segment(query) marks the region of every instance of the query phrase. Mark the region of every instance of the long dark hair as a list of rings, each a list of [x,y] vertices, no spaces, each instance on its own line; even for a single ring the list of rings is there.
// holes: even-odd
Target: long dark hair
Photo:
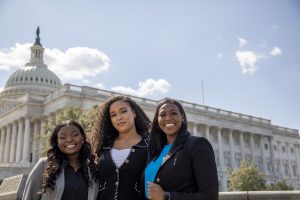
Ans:
[[[79,160],[83,171],[85,181],[90,185],[91,183],[91,178],[95,179],[96,175],[96,168],[94,156],[91,153],[91,147],[90,143],[86,139],[86,135],[83,128],[78,122],[70,120],[62,122],[56,126],[50,138],[50,148],[47,152],[47,166],[45,170],[44,169],[43,180],[41,190],[39,194],[45,193],[47,187],[54,190],[55,185],[56,177],[61,171],[68,162],[68,159],[65,154],[61,152],[58,146],[58,133],[62,127],[73,125],[78,128],[81,134],[84,138],[84,142],[80,150],[79,156]],[[88,171],[89,166],[92,177],[90,177]]]
[[[167,140],[166,135],[160,128],[158,123],[158,119],[159,111],[162,106],[167,103],[171,103],[177,106],[182,116],[182,123],[180,128],[178,132],[178,136],[187,132],[187,121],[185,112],[180,102],[170,98],[165,98],[159,102],[156,108],[154,116],[150,130],[150,134],[148,147],[149,155],[149,160],[152,160],[156,158],[161,152],[165,144],[167,144]]]
[[[98,115],[92,132],[92,136],[90,141],[92,142],[93,149],[97,157],[99,158],[101,149],[104,146],[111,146],[116,138],[119,136],[119,132],[116,130],[112,124],[109,111],[110,107],[114,102],[118,101],[122,101],[128,103],[133,111],[134,111],[136,115],[135,120],[135,126],[138,134],[142,135],[148,132],[151,125],[151,121],[140,106],[136,102],[130,98],[126,96],[116,96],[109,99],[105,102],[99,106]]]

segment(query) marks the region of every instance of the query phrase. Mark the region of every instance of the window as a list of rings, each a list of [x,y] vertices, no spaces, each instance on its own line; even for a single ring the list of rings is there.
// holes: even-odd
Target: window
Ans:
[[[268,150],[268,144],[264,144],[266,150]]]

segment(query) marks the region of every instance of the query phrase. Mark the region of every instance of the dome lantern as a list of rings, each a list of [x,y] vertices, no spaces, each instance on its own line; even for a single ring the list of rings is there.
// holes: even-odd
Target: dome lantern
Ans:
[[[39,35],[40,31],[39,26],[36,31],[36,39],[34,45],[30,48],[31,52],[31,57],[29,63],[19,69],[12,74],[7,81],[4,90],[0,93],[0,97],[15,98],[22,95],[27,94],[32,94],[40,96],[46,96],[50,93],[58,89],[62,86],[60,79],[53,72],[49,70],[46,64],[44,64],[43,57],[44,49],[41,44]]]

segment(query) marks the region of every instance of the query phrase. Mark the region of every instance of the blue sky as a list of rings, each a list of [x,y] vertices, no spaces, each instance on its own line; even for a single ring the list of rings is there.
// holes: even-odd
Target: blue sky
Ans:
[[[46,48],[44,59],[49,68],[61,78],[62,82],[78,85],[84,85],[122,92],[157,100],[167,96],[194,103],[203,104],[202,80],[204,84],[204,105],[269,119],[276,125],[300,130],[300,53],[300,0],[256,0],[240,1],[228,0],[224,1],[178,0],[127,0],[117,1],[89,0],[85,1],[73,0],[0,0],[0,90],[3,89],[8,78],[14,71],[29,61],[29,48],[35,40],[36,27],[40,26],[41,43]]]

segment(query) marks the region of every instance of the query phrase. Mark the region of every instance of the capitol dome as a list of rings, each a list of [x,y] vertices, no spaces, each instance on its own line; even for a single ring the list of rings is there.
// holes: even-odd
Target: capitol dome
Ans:
[[[60,79],[51,71],[49,70],[47,66],[43,61],[43,55],[44,49],[40,43],[39,32],[39,27],[37,30],[37,36],[35,44],[31,48],[31,57],[30,62],[16,71],[11,75],[6,83],[4,90],[0,93],[0,97],[15,97],[20,96],[26,94],[32,94],[41,96],[45,96],[54,91],[58,89],[62,86]]]

